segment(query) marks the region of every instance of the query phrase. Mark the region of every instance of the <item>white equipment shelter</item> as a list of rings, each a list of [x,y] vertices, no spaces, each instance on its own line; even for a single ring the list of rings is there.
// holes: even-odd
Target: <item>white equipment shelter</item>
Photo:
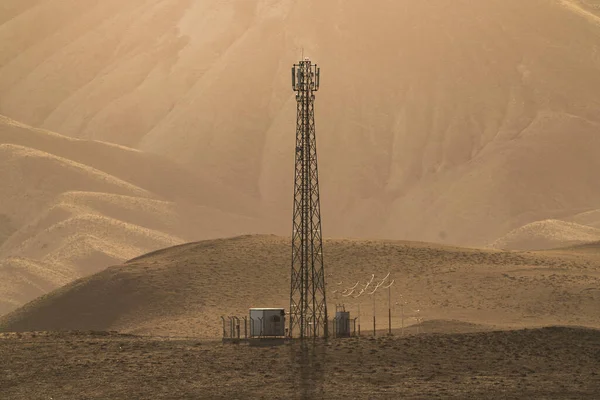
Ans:
[[[285,336],[285,310],[282,308],[250,308],[249,312],[250,316],[250,337],[281,337]]]

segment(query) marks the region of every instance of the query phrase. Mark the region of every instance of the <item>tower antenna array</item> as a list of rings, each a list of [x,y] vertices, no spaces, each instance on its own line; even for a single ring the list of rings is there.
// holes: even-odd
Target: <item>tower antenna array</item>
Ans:
[[[295,171],[293,217],[291,278],[289,335],[302,338],[328,336],[328,325],[322,245],[321,220],[314,113],[315,92],[319,90],[320,78],[320,68],[306,57],[292,68],[292,88],[296,92],[297,112],[295,158]]]

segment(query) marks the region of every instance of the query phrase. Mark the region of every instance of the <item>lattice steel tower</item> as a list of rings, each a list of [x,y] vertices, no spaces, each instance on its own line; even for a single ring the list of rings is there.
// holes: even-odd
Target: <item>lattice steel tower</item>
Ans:
[[[314,113],[315,92],[319,90],[320,76],[320,69],[307,58],[292,67],[292,87],[296,91],[297,109],[297,117],[295,159],[295,172],[293,222],[289,336],[302,338],[324,336],[328,336],[328,328],[322,243],[320,205]]]

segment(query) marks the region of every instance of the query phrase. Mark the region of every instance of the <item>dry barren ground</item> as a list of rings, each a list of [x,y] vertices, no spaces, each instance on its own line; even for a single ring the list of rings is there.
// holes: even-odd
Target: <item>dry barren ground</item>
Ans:
[[[275,346],[254,347],[186,339],[166,339],[103,333],[38,333],[4,334],[0,337],[0,398],[5,399],[225,399],[294,399],[344,398],[367,399],[427,399],[438,398],[511,399],[516,398],[595,399],[600,389],[600,331],[580,328],[550,327],[537,329],[456,334],[426,334],[388,338],[335,339],[302,345],[298,342]]]
[[[573,325],[600,328],[600,252],[597,245],[542,252],[504,252],[488,250],[457,248],[424,243],[343,239],[327,239],[324,243],[326,282],[328,289],[328,307],[331,313],[342,302],[353,317],[361,316],[364,328],[372,322],[374,301],[379,328],[387,328],[388,294],[381,290],[373,296],[345,296],[342,291],[360,282],[361,287],[374,275],[377,280],[389,274],[395,282],[390,294],[394,329],[401,328],[402,303],[407,322],[414,323],[418,315],[426,321],[451,319],[505,329],[511,328],[558,325]],[[222,332],[221,317],[230,315],[245,316],[251,307],[289,307],[289,238],[270,235],[251,235],[186,244],[151,253],[64,286],[0,318],[0,332],[74,330],[116,331],[140,335],[220,337]]]

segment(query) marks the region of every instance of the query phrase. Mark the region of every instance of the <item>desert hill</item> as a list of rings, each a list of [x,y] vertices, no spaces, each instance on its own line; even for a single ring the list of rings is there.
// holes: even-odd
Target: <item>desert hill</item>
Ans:
[[[105,173],[151,192],[155,197],[171,201],[182,200],[187,203],[204,205],[228,212],[242,212],[255,215],[259,214],[258,203],[234,189],[226,186],[200,171],[189,171],[164,158],[127,147],[91,140],[77,140],[49,131],[32,127],[0,115],[0,143],[8,145],[21,146],[40,151]]]
[[[595,174],[599,166],[600,66],[595,52],[600,42],[600,26],[593,1],[525,0],[379,1],[377,8],[362,0],[335,1],[309,0],[188,1],[150,2],[144,0],[87,2],[5,0],[0,19],[0,94],[0,114],[73,137],[102,140],[166,156],[184,168],[213,179],[212,184],[237,188],[240,196],[269,208],[277,223],[272,232],[287,233],[292,179],[295,105],[288,68],[303,52],[322,66],[322,89],[317,95],[316,120],[318,135],[324,226],[327,235],[409,239],[477,246],[492,242],[516,228],[537,221],[561,218],[598,209],[600,195]],[[155,193],[160,190],[130,179],[131,183]],[[159,186],[165,181],[157,178],[151,182]]]
[[[503,250],[534,250],[551,249],[565,247],[570,247],[583,244],[592,243],[600,241],[600,229],[571,222],[567,222],[558,220],[546,220],[531,223],[519,228],[515,229],[491,244],[492,247]]]
[[[589,226],[597,228],[600,228],[600,209],[595,209],[597,210],[593,210],[574,215],[567,219],[567,221]]]
[[[324,243],[329,306],[332,311],[335,304],[344,303],[356,318],[360,300],[363,330],[371,329],[373,297],[343,297],[343,290],[359,281],[364,285],[375,273],[375,280],[383,278],[388,272],[396,282],[392,296],[395,329],[401,326],[399,301],[405,301],[406,325],[414,324],[419,316],[426,320],[453,320],[489,326],[511,327],[559,324],[600,327],[600,316],[597,305],[600,298],[600,274],[598,253],[525,253],[505,252],[447,247],[423,243],[331,239]],[[141,334],[216,337],[220,335],[220,316],[246,315],[248,307],[289,307],[289,240],[283,237],[258,235],[197,242],[160,250],[78,280],[33,301],[0,319],[0,331],[60,330],[113,330]],[[376,296],[377,313],[382,329],[387,324],[387,292]]]
[[[10,221],[6,215],[2,214],[0,217],[0,245],[11,235],[14,230],[14,229]]]
[[[0,117],[0,278],[0,314],[10,311],[30,300],[73,280],[93,273],[150,251],[190,241],[225,235],[260,231],[270,223],[268,217],[257,218],[263,212],[241,193],[186,170],[159,156],[107,143],[69,138],[55,133],[33,128],[5,117]]]
[[[42,261],[20,257],[8,257],[0,260],[0,275],[2,278],[0,285],[0,312],[3,313],[16,309],[24,304],[41,295],[49,292],[70,282],[81,275],[75,273],[71,268],[63,266],[63,263],[53,264]],[[95,270],[90,268],[90,273]]]

